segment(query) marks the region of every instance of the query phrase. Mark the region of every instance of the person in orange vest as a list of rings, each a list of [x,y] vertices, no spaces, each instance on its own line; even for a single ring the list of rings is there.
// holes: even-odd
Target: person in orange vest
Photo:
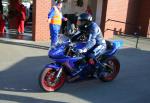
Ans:
[[[18,24],[17,31],[18,29],[18,34],[17,38],[20,39],[24,38],[23,37],[25,25],[23,24],[25,24],[26,16],[26,8],[21,2],[21,0],[19,0],[18,4],[18,8],[17,8],[20,14],[18,17]]]
[[[2,11],[0,11],[0,37],[4,37],[4,33],[5,21],[3,17],[4,17],[2,13]]]
[[[51,48],[53,48],[57,45],[58,41],[58,37],[60,30],[62,22],[62,18],[64,21],[67,21],[67,18],[64,18],[62,15],[61,8],[62,10],[62,2],[64,1],[60,0],[57,0],[56,3],[56,5],[52,7],[48,15],[48,21],[50,29],[51,43]]]

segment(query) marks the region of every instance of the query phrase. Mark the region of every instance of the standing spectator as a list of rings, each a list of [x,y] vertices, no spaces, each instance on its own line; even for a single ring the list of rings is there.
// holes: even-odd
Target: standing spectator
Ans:
[[[13,1],[15,0],[10,0],[8,7],[8,11],[9,10],[7,18],[8,18],[9,26],[10,29],[17,29],[18,27],[18,16],[21,14],[19,12],[20,10],[18,6],[18,4],[17,2],[16,4],[17,0]]]
[[[21,3],[21,0],[19,0],[18,4],[18,8],[17,8],[20,14],[18,17],[18,28],[17,26],[18,33],[17,39],[18,37],[18,39],[22,39],[23,37],[25,25],[24,25],[26,18],[26,10],[25,6]]]
[[[49,24],[50,29],[51,41],[51,46],[52,48],[56,46],[58,42],[58,37],[60,30],[61,25],[62,23],[62,19],[64,19],[64,21],[67,21],[67,18],[64,18],[62,15],[62,10],[61,12],[62,6],[62,2],[64,1],[60,0],[57,0],[56,3],[56,5],[52,7],[48,15],[48,22],[50,25]]]
[[[4,17],[2,11],[0,11],[0,37],[4,37],[4,32],[5,22]]]

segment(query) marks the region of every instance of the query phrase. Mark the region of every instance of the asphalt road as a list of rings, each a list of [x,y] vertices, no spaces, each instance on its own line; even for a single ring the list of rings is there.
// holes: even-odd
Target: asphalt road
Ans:
[[[15,41],[10,41],[0,40],[0,103],[150,103],[150,51],[143,50],[131,48],[123,48],[118,51],[117,56],[120,61],[121,65],[121,70],[118,76],[114,81],[106,83],[102,82],[99,80],[92,80],[73,83],[66,83],[62,88],[55,92],[47,93],[42,91],[39,86],[38,81],[38,77],[44,65],[50,61],[47,55],[47,51],[48,51],[46,46],[42,44],[38,44],[27,42],[20,43]]]

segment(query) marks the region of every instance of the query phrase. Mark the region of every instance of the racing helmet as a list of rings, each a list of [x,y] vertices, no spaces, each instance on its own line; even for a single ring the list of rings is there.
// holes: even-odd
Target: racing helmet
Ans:
[[[86,21],[91,22],[92,20],[92,16],[89,14],[87,13],[83,13],[79,15],[78,20],[81,21]]]
[[[61,3],[63,3],[63,0],[55,0],[55,2],[56,4]]]

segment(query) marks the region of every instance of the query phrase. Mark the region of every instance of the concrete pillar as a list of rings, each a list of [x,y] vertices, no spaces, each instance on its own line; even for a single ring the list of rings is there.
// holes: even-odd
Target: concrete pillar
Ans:
[[[150,18],[149,20],[149,24],[148,28],[147,37],[150,38]]]
[[[103,0],[102,9],[101,21],[100,28],[101,26],[101,30],[104,36],[105,29],[105,25],[106,21],[105,23],[106,19],[106,14],[107,10],[108,0]]]
[[[101,23],[102,10],[103,1],[104,0],[98,0],[97,3],[96,18],[96,22],[99,26]]]

